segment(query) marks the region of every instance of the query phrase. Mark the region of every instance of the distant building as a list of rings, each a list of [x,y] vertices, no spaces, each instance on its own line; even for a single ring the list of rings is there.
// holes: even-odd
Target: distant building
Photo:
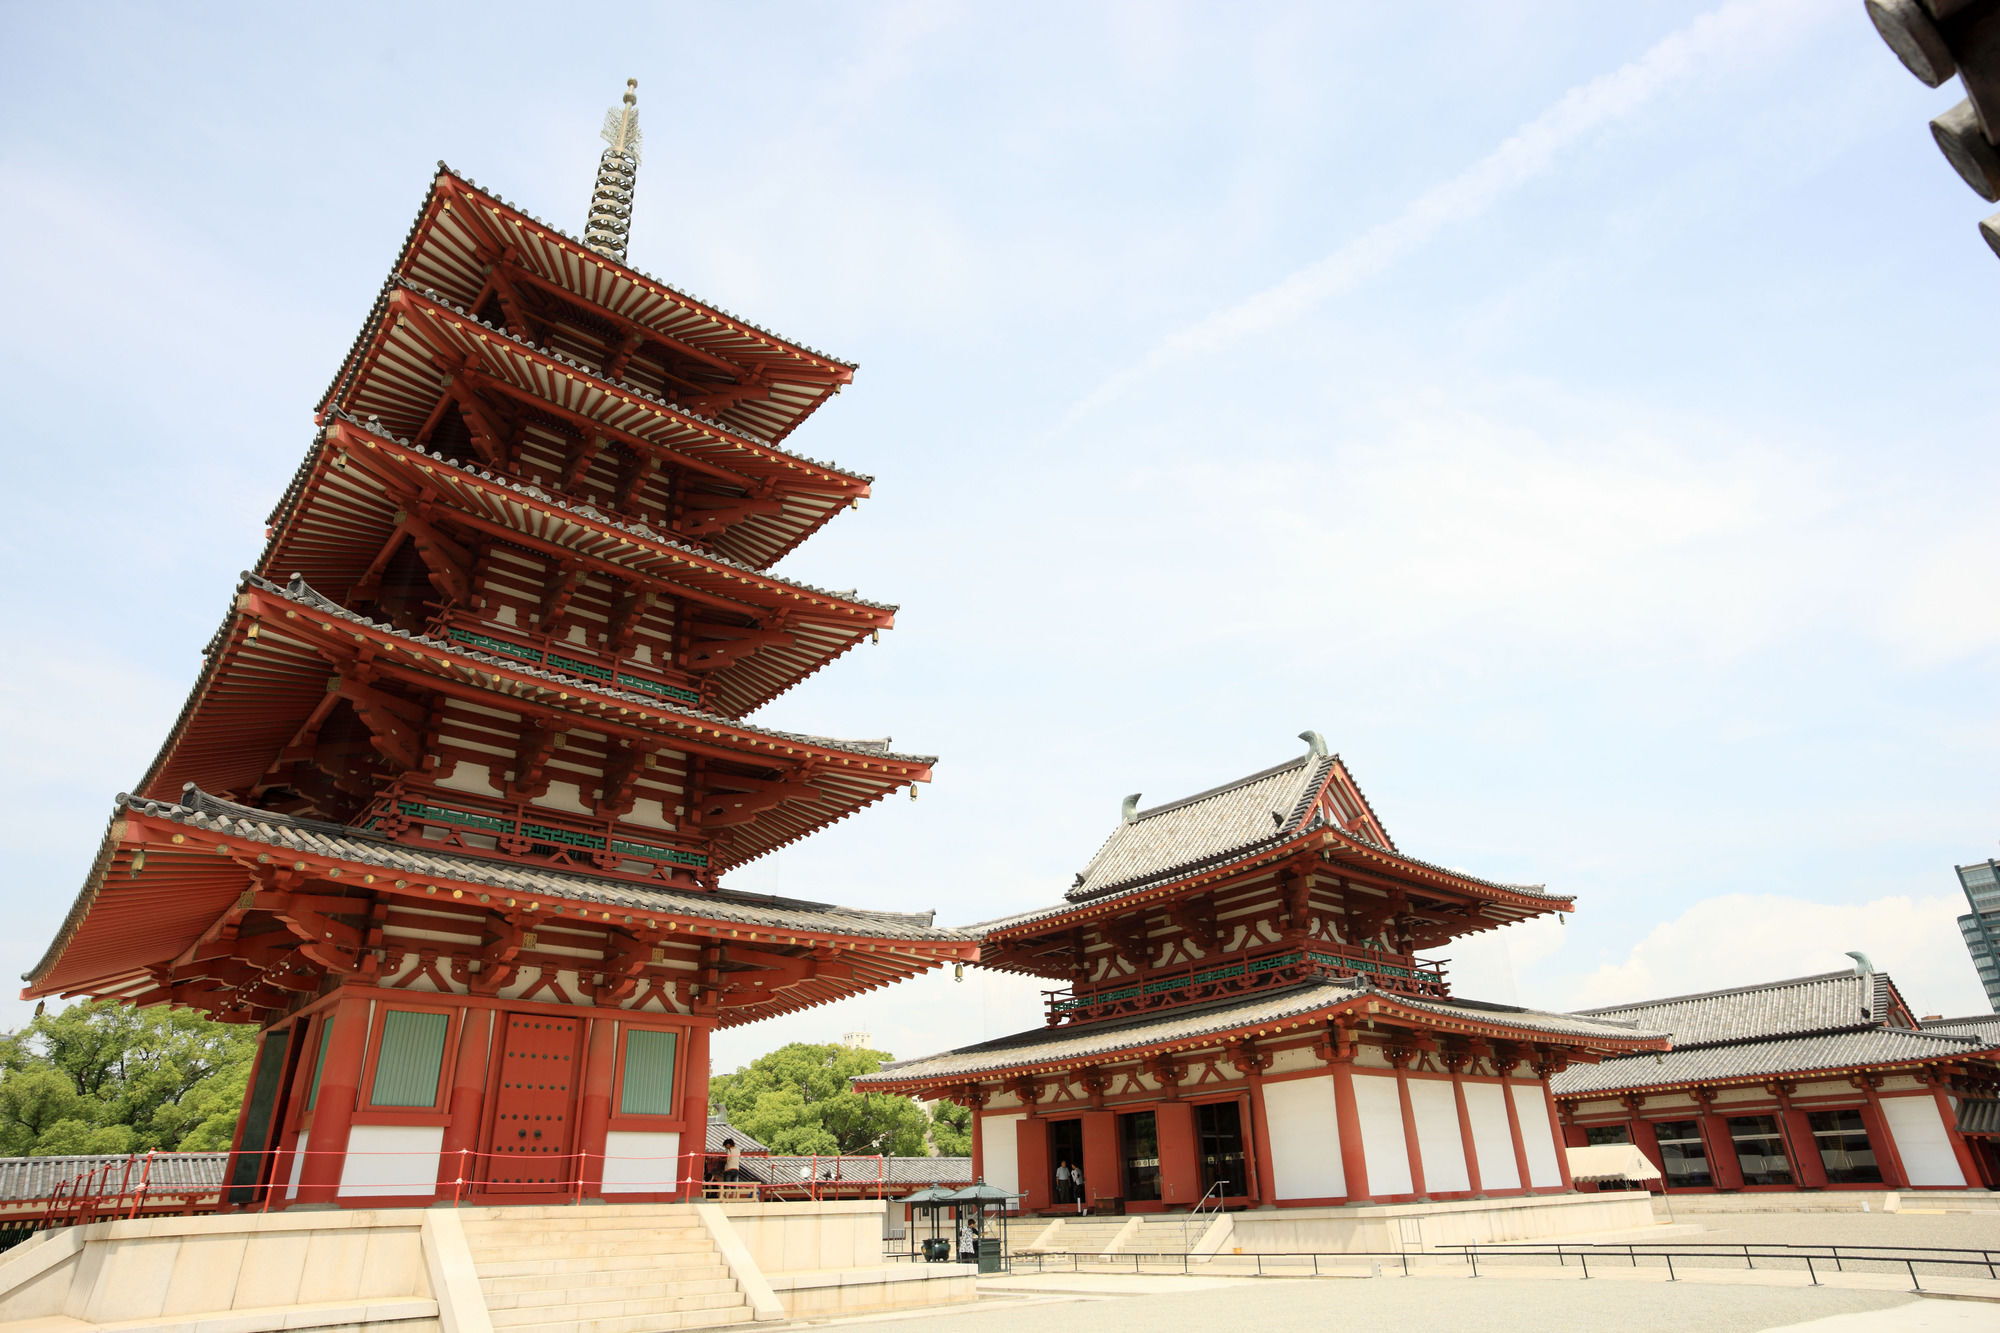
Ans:
[[[1990,1007],[2000,1013],[2000,862],[1990,860],[1956,868],[1961,886],[1973,911],[1958,918],[1958,924],[1978,974]]]

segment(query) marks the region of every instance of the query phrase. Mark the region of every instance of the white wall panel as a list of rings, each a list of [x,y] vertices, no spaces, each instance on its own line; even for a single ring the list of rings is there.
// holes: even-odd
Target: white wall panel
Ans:
[[[1551,1120],[1547,1098],[1540,1084],[1517,1083],[1508,1084],[1517,1112],[1532,1186],[1536,1188],[1560,1188],[1562,1181],[1561,1168],[1556,1155],[1555,1128]]]
[[[1476,1155],[1483,1191],[1516,1189],[1521,1183],[1513,1146],[1504,1092],[1499,1084],[1469,1082],[1464,1085],[1468,1111],[1474,1135]]]
[[[603,1174],[604,1193],[667,1193],[673,1191],[682,1175],[690,1173],[700,1176],[701,1163],[691,1162],[684,1165],[678,1161],[680,1133],[672,1131],[615,1131],[607,1133]]]
[[[350,1130],[339,1190],[340,1196],[432,1196],[436,1193],[443,1126],[354,1125]]]
[[[1007,1115],[984,1115],[981,1120],[981,1162],[974,1165],[987,1183],[1010,1192],[1018,1192],[1020,1188],[1018,1161],[1017,1127],[1026,1114]]]
[[[1880,1105],[1911,1185],[1964,1187],[1965,1180],[1933,1096],[1928,1091],[1917,1095],[1880,1098]]]
[[[1433,1194],[1468,1190],[1470,1182],[1466,1168],[1464,1142],[1451,1083],[1438,1079],[1411,1079],[1409,1083],[1426,1191]]]
[[[1378,1196],[1410,1193],[1413,1189],[1396,1080],[1393,1076],[1356,1074],[1353,1079],[1361,1128],[1370,1195]]]
[[[1347,1191],[1341,1157],[1334,1082],[1330,1074],[1264,1084],[1263,1095],[1271,1142],[1268,1149],[1273,1168],[1276,1193],[1279,1199],[1309,1199],[1345,1197]]]

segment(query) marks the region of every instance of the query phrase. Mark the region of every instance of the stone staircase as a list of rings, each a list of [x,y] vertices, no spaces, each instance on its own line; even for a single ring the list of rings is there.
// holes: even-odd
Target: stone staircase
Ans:
[[[1101,1254],[1110,1248],[1124,1230],[1129,1219],[1121,1216],[1104,1217],[1084,1216],[1060,1218],[1024,1248],[1031,1252],[1063,1252],[1087,1255]]]
[[[1219,1215],[1211,1211],[1196,1217],[1185,1214],[1149,1214],[1129,1216],[1062,1218],[1028,1236],[1020,1248],[1026,1252],[1065,1253],[1094,1256],[1107,1254],[1176,1255],[1193,1252],[1217,1221]]]
[[[464,1211],[463,1229],[495,1333],[661,1333],[751,1322],[755,1313],[694,1209],[649,1205],[627,1208],[612,1206],[584,1208],[499,1208]]]

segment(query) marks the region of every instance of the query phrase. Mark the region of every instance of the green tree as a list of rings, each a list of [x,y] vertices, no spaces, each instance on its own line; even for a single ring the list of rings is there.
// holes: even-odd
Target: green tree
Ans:
[[[214,1150],[228,1147],[254,1058],[257,1033],[247,1026],[215,1023],[189,1011],[131,1007],[100,1000],[37,1016],[25,1029],[0,1036],[0,1152],[9,1155],[56,1155],[166,1150]]]
[[[946,1101],[938,1101],[930,1104],[929,1110],[931,1119],[930,1140],[940,1156],[967,1157],[971,1156],[971,1114],[968,1108]]]
[[[885,1053],[833,1044],[792,1043],[733,1072],[710,1079],[710,1108],[778,1153],[925,1156],[925,1135],[931,1124],[921,1105],[906,1097],[853,1091],[849,1080],[876,1071],[892,1057]]]

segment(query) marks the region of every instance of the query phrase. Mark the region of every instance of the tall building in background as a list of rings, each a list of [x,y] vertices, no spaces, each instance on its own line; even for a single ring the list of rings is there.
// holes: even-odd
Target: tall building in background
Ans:
[[[711,1031],[823,1003],[978,954],[977,944],[918,915],[886,913],[728,892],[725,873],[929,779],[932,759],[750,721],[749,715],[893,623],[894,607],[773,574],[771,566],[869,493],[869,477],[797,454],[782,441],[852,377],[852,367],[630,269],[624,262],[639,141],[634,95],[612,112],[585,239],[568,236],[441,166],[381,293],[318,410],[319,431],[272,515],[267,548],[233,591],[190,697],[133,794],[120,796],[76,903],[24,992],[185,1006],[264,1030],[228,1175],[230,1204],[676,1197],[701,1174]]]
[[[1972,911],[1958,918],[1958,924],[1977,971],[1990,1007],[2000,1013],[2000,861],[1989,861],[1956,867],[1957,875]]]

